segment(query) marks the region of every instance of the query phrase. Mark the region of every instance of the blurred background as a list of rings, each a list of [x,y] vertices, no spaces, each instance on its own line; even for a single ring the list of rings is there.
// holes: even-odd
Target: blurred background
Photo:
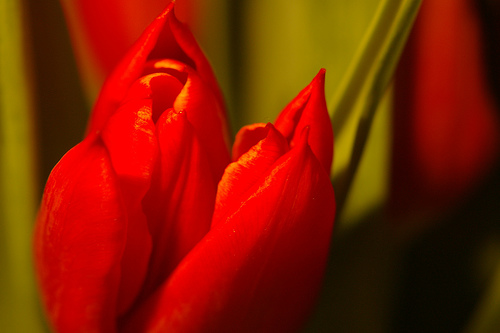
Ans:
[[[424,0],[392,81],[378,86],[380,92],[371,116],[366,119],[359,113],[367,99],[361,92],[351,107],[338,111],[338,92],[344,90],[354,64],[359,68],[377,66],[377,53],[369,42],[378,40],[385,25],[390,29],[391,3],[406,4],[414,1],[357,0],[236,1],[222,0],[177,0],[176,13],[180,20],[188,23],[211,62],[227,100],[233,134],[244,124],[273,121],[278,112],[323,68],[327,69],[326,94],[336,136],[332,179],[340,203],[324,287],[305,332],[500,332],[500,168],[498,163],[500,91],[500,2],[493,0]],[[0,135],[0,330],[7,332],[48,332],[38,303],[31,261],[31,231],[46,179],[59,158],[82,139],[89,113],[103,80],[127,48],[168,2],[157,0],[96,1],[63,0],[0,0]],[[361,131],[366,140],[362,146],[354,144]],[[346,170],[352,171],[352,180],[344,182]]]

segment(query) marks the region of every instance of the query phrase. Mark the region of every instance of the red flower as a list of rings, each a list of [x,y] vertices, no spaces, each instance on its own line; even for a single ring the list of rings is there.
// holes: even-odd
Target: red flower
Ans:
[[[324,70],[285,108],[274,126],[259,124],[244,128],[238,135],[233,150],[234,162],[230,164],[225,114],[221,95],[210,66],[187,28],[175,19],[172,3],[149,27],[106,82],[92,114],[86,138],[63,157],[49,177],[38,217],[35,235],[35,260],[44,306],[53,327],[57,332],[172,331],[188,332],[211,331],[284,331],[294,329],[303,322],[313,303],[320,284],[327,256],[335,209],[333,190],[328,175],[332,161],[333,139],[324,96]]]
[[[419,213],[442,209],[458,202],[487,174],[494,161],[499,142],[499,122],[496,109],[488,90],[482,50],[482,39],[479,19],[473,0],[446,0],[442,1],[424,1],[404,53],[397,73],[395,106],[393,159],[391,207],[395,214],[406,215],[410,211]]]

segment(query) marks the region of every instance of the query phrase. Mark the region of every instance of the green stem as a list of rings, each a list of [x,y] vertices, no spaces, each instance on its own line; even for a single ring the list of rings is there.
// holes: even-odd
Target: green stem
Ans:
[[[341,214],[344,204],[361,159],[372,124],[377,107],[389,84],[410,30],[419,8],[421,0],[386,0],[381,2],[374,18],[334,97],[331,107],[333,112],[332,121],[336,137],[342,137],[347,127],[347,122],[355,121],[354,134],[351,140],[347,140],[349,147],[343,153],[349,154],[347,165],[335,169],[334,184],[336,191],[338,208],[337,213]]]

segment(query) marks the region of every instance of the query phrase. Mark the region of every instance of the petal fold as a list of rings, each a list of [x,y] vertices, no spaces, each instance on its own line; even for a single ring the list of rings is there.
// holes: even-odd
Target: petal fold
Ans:
[[[146,72],[164,72],[174,76],[181,80],[185,80],[184,85],[174,102],[173,107],[177,112],[181,111],[185,112],[189,121],[192,125],[203,146],[209,157],[209,164],[215,182],[219,181],[226,167],[230,161],[229,149],[230,141],[226,123],[224,110],[218,102],[216,97],[210,88],[201,77],[198,72],[189,66],[181,62],[168,59],[147,63]]]
[[[255,123],[257,124],[247,125],[241,128],[236,135],[232,150],[232,160],[236,161],[245,153],[255,145],[266,136],[268,131],[266,128],[266,124],[262,123]]]
[[[109,152],[113,167],[117,175],[125,204],[128,220],[126,245],[121,264],[122,272],[117,313],[122,314],[132,305],[140,290],[145,278],[152,246],[150,233],[145,215],[142,209],[142,201],[150,186],[154,163],[157,157],[158,144],[154,133],[155,127],[152,118],[152,99],[131,99],[126,104],[122,105],[107,123],[101,135],[104,142]]]
[[[288,145],[281,133],[276,130],[272,124],[268,124],[264,128],[260,127],[256,127],[257,131],[262,133],[251,132],[250,137],[254,139],[261,135],[265,135],[263,139],[259,141],[236,161],[232,163],[227,167],[223,176],[218,186],[215,212],[212,221],[212,226],[218,223],[224,222],[228,218],[227,214],[236,210],[241,203],[241,198],[266,174],[268,170],[274,166],[274,163],[289,150]],[[244,130],[243,135],[248,132]]]
[[[211,176],[210,170],[206,166],[208,162],[208,157],[185,113],[170,109],[161,116],[157,124],[157,132],[160,148],[160,158],[156,166],[151,187],[143,202],[144,209],[148,218],[149,225],[153,238],[153,250],[147,279],[143,291],[143,295],[148,295],[164,282],[183,257],[205,236],[209,229],[214,207],[216,191],[216,185]]]

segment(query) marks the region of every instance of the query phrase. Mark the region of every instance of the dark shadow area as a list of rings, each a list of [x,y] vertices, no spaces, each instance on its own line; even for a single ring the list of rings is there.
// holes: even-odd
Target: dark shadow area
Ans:
[[[59,2],[54,0],[44,1],[29,0],[25,3],[30,24],[28,29],[31,46],[31,59],[33,66],[36,113],[36,148],[38,152],[38,188],[43,189],[49,174],[53,167],[64,154],[82,139],[87,120],[89,107],[83,94],[73,54],[67,29]]]
[[[434,228],[423,235],[412,244],[403,261],[402,272],[395,313],[395,332],[407,333],[416,332],[461,332],[469,320],[487,286],[487,282],[479,278],[477,272],[478,260],[483,244],[500,232],[500,212],[499,208],[500,196],[500,168],[497,168],[474,195],[463,203],[457,210]]]

